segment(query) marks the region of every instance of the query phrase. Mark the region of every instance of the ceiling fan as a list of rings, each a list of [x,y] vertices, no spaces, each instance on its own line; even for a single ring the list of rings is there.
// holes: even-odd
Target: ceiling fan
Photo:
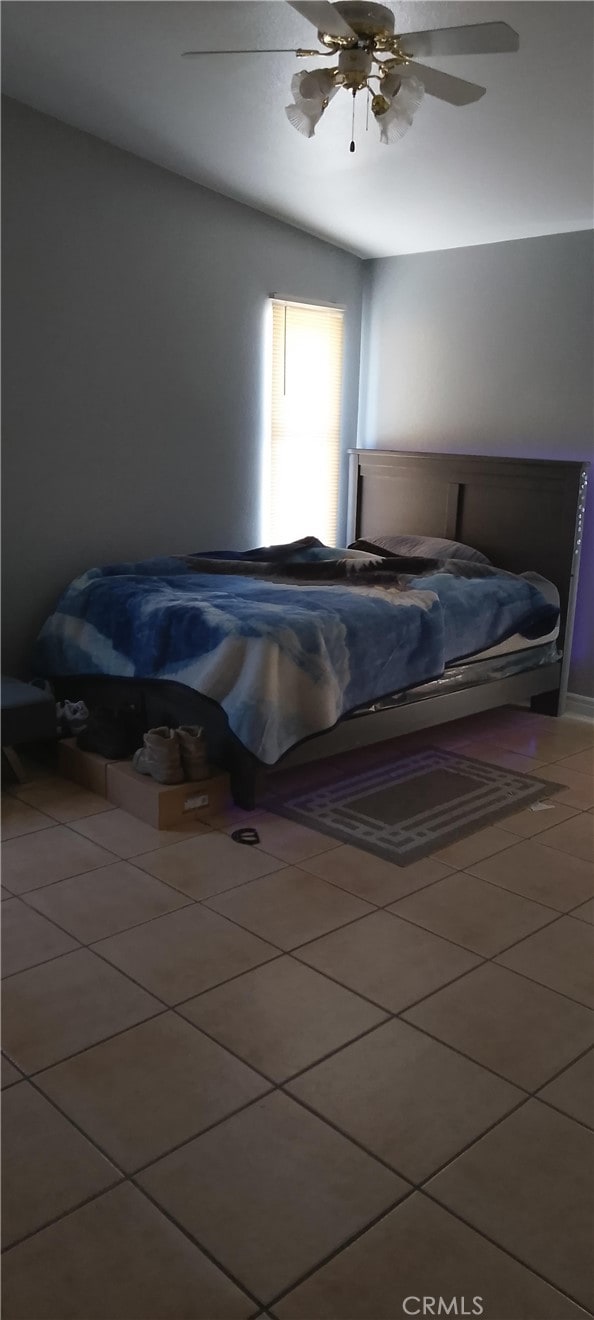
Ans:
[[[338,56],[338,62],[328,67],[296,72],[291,83],[293,102],[285,108],[287,117],[296,130],[310,139],[328,105],[341,87],[353,96],[353,128],[349,150],[355,151],[354,132],[355,99],[358,92],[367,92],[368,103],[380,129],[380,141],[386,144],[398,141],[408,129],[425,93],[456,106],[464,106],[480,99],[486,88],[416,62],[417,57],[513,52],[519,49],[519,36],[506,22],[498,21],[396,34],[394,13],[388,7],[368,0],[288,0],[289,5],[316,27],[318,40],[323,49],[271,49],[196,51],[183,52],[184,58],[240,54],[245,55],[291,53],[304,58]]]

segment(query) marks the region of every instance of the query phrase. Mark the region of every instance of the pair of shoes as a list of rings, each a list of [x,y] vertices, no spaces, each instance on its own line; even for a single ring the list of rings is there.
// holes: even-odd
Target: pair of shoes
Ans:
[[[89,716],[89,712],[83,700],[73,702],[67,699],[62,703],[56,703],[56,714],[59,736],[68,738],[81,732],[85,727]]]
[[[77,737],[77,746],[80,750],[96,753],[110,760],[126,759],[132,756],[142,738],[144,729],[142,718],[133,707],[126,707],[115,710],[99,707],[91,710],[86,727]]]
[[[178,784],[186,780],[195,781],[208,777],[210,772],[207,760],[205,741],[202,728],[198,726],[182,726],[176,730],[163,726],[148,731],[143,738],[143,747],[135,752],[132,763],[134,769],[143,774],[152,776],[157,782],[164,784]]]

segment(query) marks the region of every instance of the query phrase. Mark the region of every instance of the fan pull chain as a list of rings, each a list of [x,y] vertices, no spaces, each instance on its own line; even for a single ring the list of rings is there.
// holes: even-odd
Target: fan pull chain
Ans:
[[[371,97],[371,92],[368,87],[368,98],[366,104],[366,118],[365,131],[368,132],[369,128],[369,113]]]
[[[352,115],[351,140],[349,149],[351,153],[354,153],[356,148],[354,138],[355,112],[355,104],[356,90],[353,90],[352,94],[353,98]]]

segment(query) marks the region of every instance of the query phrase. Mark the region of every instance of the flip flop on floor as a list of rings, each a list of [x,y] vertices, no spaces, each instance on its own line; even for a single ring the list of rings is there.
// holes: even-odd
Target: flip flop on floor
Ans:
[[[260,843],[260,837],[256,829],[252,827],[245,827],[234,831],[231,835],[232,840],[236,842],[252,846]]]

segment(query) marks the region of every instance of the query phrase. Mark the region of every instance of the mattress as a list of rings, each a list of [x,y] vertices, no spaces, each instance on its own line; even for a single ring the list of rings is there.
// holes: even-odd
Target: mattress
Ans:
[[[531,638],[515,633],[496,645],[470,654],[461,659],[448,664],[440,677],[412,687],[402,692],[395,692],[354,713],[354,716],[388,709],[448,692],[489,682],[545,665],[553,664],[561,659],[562,655],[557,645],[560,625],[559,619],[554,628],[543,635]],[[552,605],[559,607],[560,598],[558,590],[553,583],[534,572],[526,572],[520,575],[533,584]]]
[[[351,718],[416,702],[454,691],[482,685],[520,673],[557,663],[563,656],[553,639],[546,643],[539,642],[527,648],[519,649],[511,653],[482,658],[474,656],[457,665],[450,665],[441,677],[402,692],[394,693],[354,712]]]
[[[463,665],[502,656],[507,656],[520,651],[535,649],[556,641],[559,634],[560,623],[558,619],[554,628],[545,635],[539,637],[529,638],[516,633],[494,646],[471,654],[458,661],[454,662],[446,667],[445,676],[453,669],[457,670]],[[560,600],[558,589],[551,581],[534,572],[526,572],[520,576],[533,583],[551,604],[559,606]]]

